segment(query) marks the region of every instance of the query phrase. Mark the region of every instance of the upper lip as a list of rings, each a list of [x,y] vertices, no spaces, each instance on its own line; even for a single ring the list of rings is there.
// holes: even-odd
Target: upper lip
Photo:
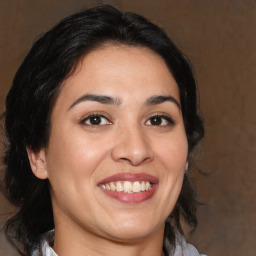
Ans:
[[[153,184],[155,184],[159,182],[158,178],[153,176],[146,173],[118,173],[103,179],[100,181],[99,181],[98,185],[112,182],[119,181],[128,181],[132,182],[139,181],[148,181]]]

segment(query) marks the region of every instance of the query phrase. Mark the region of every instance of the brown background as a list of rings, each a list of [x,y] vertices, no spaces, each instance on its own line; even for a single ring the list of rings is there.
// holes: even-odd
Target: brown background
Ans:
[[[250,0],[115,0],[111,1],[61,0],[0,0],[0,111],[4,110],[3,102],[15,72],[35,38],[46,31],[60,19],[76,11],[101,3],[110,3],[123,10],[130,10],[144,15],[165,29],[178,46],[189,56],[193,64],[201,96],[201,105],[206,127],[206,135],[198,151],[197,157],[197,164],[207,175],[195,174],[200,200],[206,204],[199,209],[199,226],[195,233],[189,238],[201,251],[211,256],[251,256],[256,255],[256,148],[256,90],[255,84],[256,50],[256,0]],[[0,255],[16,255],[0,234]],[[5,213],[12,209],[0,192],[0,212]],[[2,224],[7,215],[2,215],[0,220]]]

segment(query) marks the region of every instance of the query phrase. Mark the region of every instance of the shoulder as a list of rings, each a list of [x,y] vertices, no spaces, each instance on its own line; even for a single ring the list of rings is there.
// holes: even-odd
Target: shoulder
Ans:
[[[184,237],[177,231],[175,231],[175,248],[174,250],[170,248],[172,246],[168,245],[168,241],[165,243],[167,243],[166,246],[170,254],[167,255],[170,256],[208,256],[204,254],[200,254],[196,248],[192,245],[186,242]]]
[[[32,246],[30,256],[58,256],[53,250],[51,247],[52,243],[53,245],[54,237],[54,230],[52,230],[46,233],[41,236],[38,242],[37,242]]]

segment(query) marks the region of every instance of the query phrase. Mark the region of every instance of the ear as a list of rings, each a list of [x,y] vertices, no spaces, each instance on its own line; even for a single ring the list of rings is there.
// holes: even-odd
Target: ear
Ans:
[[[30,149],[31,148],[26,147],[27,152],[30,163],[30,164],[32,171],[37,178],[42,179],[47,179],[48,177],[47,171],[46,168],[46,156],[45,151],[46,150],[42,149],[38,152],[35,153],[35,152]]]
[[[188,170],[188,164],[189,166],[188,161],[186,161],[185,168],[185,172],[189,171]]]

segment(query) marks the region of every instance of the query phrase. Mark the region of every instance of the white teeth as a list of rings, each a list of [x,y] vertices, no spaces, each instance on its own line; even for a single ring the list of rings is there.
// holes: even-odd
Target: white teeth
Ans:
[[[144,181],[142,181],[141,185],[141,189],[140,187],[141,191],[145,191],[145,188],[146,186]]]
[[[138,193],[138,192],[150,190],[152,188],[152,184],[148,181],[143,181],[141,182],[137,181],[133,182],[127,181],[121,182],[123,181],[118,181],[116,182],[112,182],[104,184],[102,184],[99,186],[103,189],[120,192],[129,193]]]
[[[124,190],[122,185],[121,182],[118,181],[116,184],[116,191],[119,191],[120,192]]]
[[[140,187],[141,187],[139,182],[137,181],[133,183],[133,187],[132,191],[135,192],[140,192]]]
[[[110,186],[111,191],[115,191],[116,189],[116,188],[113,182],[112,183],[111,181]]]
[[[127,181],[125,181],[123,186],[124,188],[124,192],[131,193],[132,191],[132,186],[131,182]]]

